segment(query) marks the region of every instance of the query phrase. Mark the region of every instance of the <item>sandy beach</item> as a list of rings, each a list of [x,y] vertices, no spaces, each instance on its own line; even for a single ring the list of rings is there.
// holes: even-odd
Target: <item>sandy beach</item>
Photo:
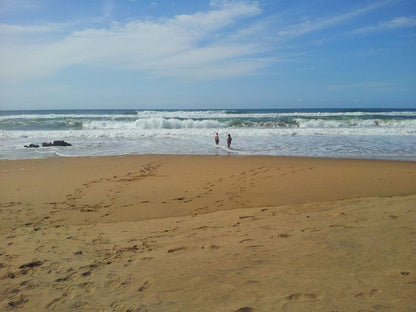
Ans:
[[[233,157],[170,155],[59,158],[22,160],[0,160],[0,310],[7,311],[264,311],[412,311],[416,305],[416,162],[270,157]]]

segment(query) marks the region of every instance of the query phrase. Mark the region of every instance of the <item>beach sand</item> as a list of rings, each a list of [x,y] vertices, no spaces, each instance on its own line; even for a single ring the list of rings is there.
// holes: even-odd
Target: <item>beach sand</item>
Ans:
[[[268,157],[239,157],[147,155],[137,156],[82,158],[57,158],[33,160],[0,160],[0,311],[11,311],[302,311],[415,311],[416,301],[416,162]]]

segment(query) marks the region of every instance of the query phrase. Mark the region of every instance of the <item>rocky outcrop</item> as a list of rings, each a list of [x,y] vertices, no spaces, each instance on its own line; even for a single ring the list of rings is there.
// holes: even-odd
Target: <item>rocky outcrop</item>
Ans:
[[[53,141],[52,146],[71,146],[73,145],[64,141]]]
[[[73,145],[62,140],[56,140],[58,141],[53,141],[53,143],[44,142],[42,143],[42,147],[59,146],[71,146]],[[32,148],[37,148],[40,146],[36,144],[31,143],[33,144],[26,145],[23,147]]]

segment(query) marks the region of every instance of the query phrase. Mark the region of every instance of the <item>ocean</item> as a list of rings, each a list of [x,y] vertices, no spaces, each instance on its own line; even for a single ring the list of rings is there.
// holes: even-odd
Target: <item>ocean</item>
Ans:
[[[56,157],[97,156],[143,154],[241,155],[256,155],[370,159],[387,159],[416,161],[416,109],[276,109],[206,110],[143,110],[121,109],[119,110],[78,110],[0,111],[0,159],[26,159]],[[73,145],[65,147],[58,146],[31,148],[23,147],[32,143],[40,145],[44,142],[52,142],[56,140],[63,140]],[[226,135],[231,133],[232,139],[231,151],[226,146]],[[217,131],[220,137],[220,143],[217,147],[214,142],[214,136]]]

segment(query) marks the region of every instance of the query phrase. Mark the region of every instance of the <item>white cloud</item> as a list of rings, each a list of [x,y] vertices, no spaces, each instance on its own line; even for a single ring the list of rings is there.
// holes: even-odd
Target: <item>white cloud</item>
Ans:
[[[0,23],[0,35],[17,35],[26,34],[41,33],[54,32],[62,30],[68,24],[60,23],[47,23],[36,25],[31,25],[27,26],[21,25],[16,25]]]
[[[283,41],[332,27],[391,3],[392,0],[378,2],[363,8],[323,19],[318,19],[288,26],[275,31],[275,37],[270,35],[276,24],[271,17],[251,20],[242,27],[235,27],[239,21],[259,15],[263,12],[256,2],[212,0],[209,11],[178,15],[168,19],[137,20],[126,23],[114,23],[108,28],[92,28],[76,31],[58,40],[38,43],[32,37],[29,43],[22,40],[13,40],[13,35],[46,33],[59,30],[65,25],[50,23],[41,25],[27,26],[0,24],[0,34],[7,34],[0,50],[0,80],[4,82],[15,82],[47,76],[74,65],[84,65],[123,70],[138,71],[148,76],[208,79],[250,75],[276,61],[275,58],[265,57],[263,53],[278,49]],[[393,20],[382,27],[402,27],[412,24],[414,20],[402,18]],[[112,1],[106,0],[103,7],[104,16],[110,17],[112,9]]]
[[[167,23],[174,26],[177,25],[181,27],[193,27],[197,29],[201,29],[205,31],[210,30],[219,29],[228,25],[234,22],[238,18],[247,17],[260,14],[261,12],[257,5],[242,2],[238,3],[229,3],[225,5],[221,6],[221,8],[217,10],[213,10],[206,13],[199,12],[195,14],[191,15],[179,15]]]
[[[368,6],[342,14],[321,19],[313,20],[308,20],[304,22],[297,24],[291,25],[277,32],[277,37],[280,39],[289,39],[301,36],[310,33],[322,30],[342,23],[374,10],[375,10],[390,4],[395,1],[392,0],[378,2]]]
[[[359,28],[352,31],[351,34],[362,34],[364,35],[377,32],[382,32],[396,29],[401,28],[406,28],[415,27],[416,25],[416,18],[402,17],[398,17],[389,21],[377,24],[378,25]]]
[[[108,29],[88,29],[74,32],[70,35],[55,42],[44,44],[25,44],[20,41],[4,44],[0,53],[0,80],[5,81],[17,81],[46,76],[72,65],[89,65],[141,71],[149,75],[206,78],[214,76],[222,77],[249,74],[265,65],[270,59],[258,59],[257,54],[263,52],[261,45],[254,43],[248,44],[242,41],[228,44],[221,43],[221,40],[213,41],[213,34],[240,19],[260,14],[261,11],[257,5],[243,2],[231,3],[226,2],[217,9],[206,12],[200,12],[190,15],[178,15],[171,19],[147,21],[138,20],[124,24],[115,23]],[[50,25],[27,27],[2,24],[0,28],[0,32],[16,33],[28,31],[50,31],[57,25]]]

